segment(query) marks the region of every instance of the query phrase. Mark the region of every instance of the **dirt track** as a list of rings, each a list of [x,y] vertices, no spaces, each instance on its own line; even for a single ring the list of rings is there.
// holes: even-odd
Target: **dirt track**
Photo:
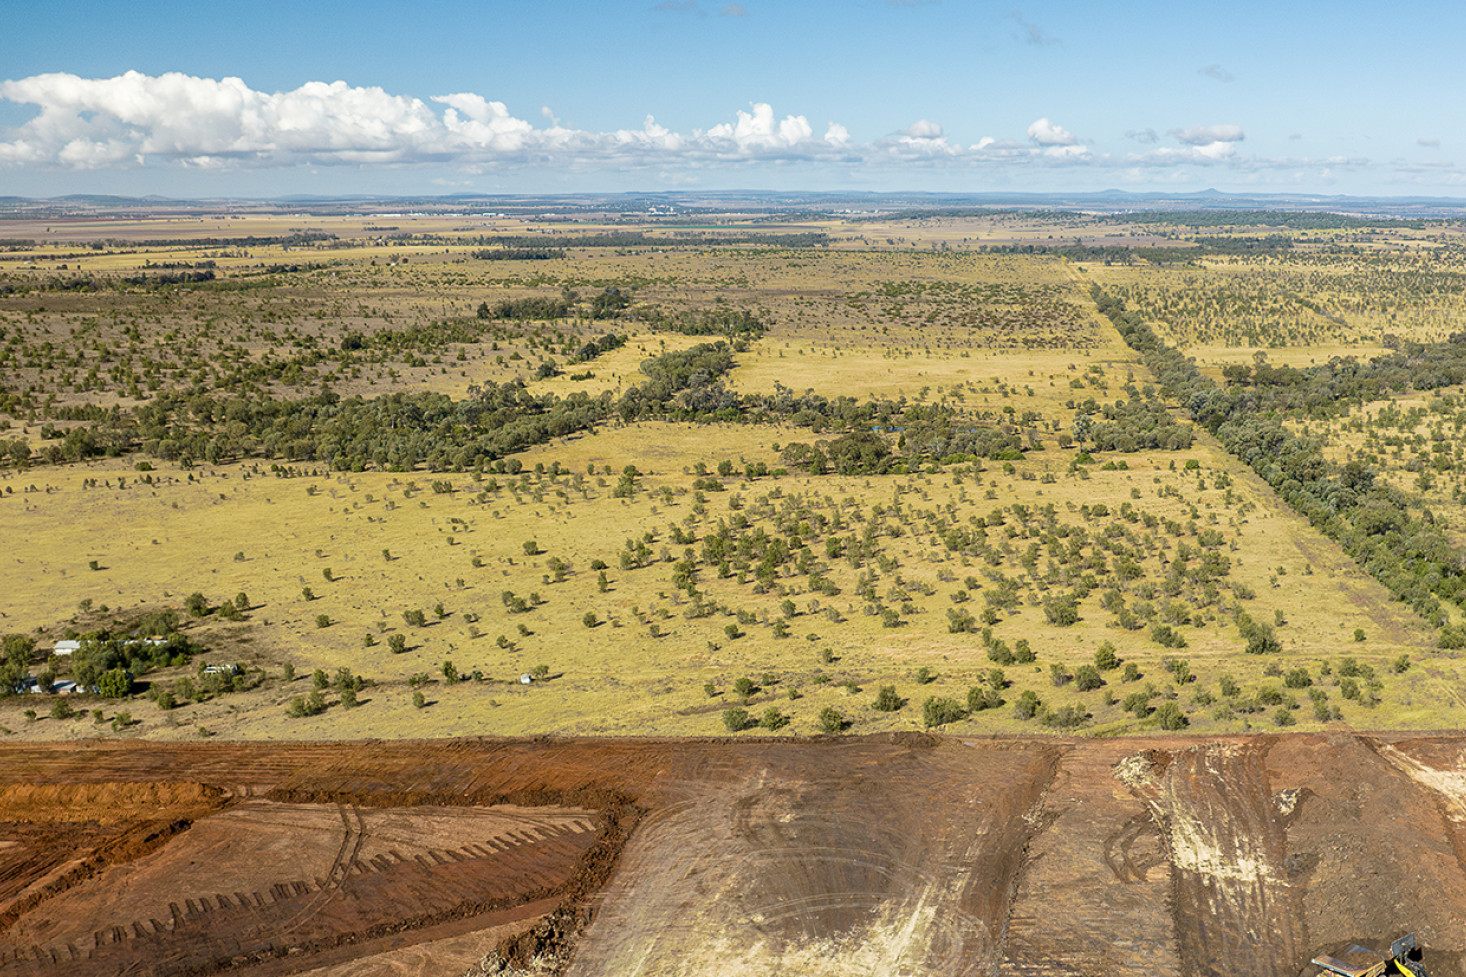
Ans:
[[[496,741],[278,746],[122,744],[15,747],[0,755],[0,973],[24,975],[381,973],[461,973],[494,947],[522,958],[559,948],[573,977],[624,975],[1312,974],[1311,956],[1418,932],[1434,977],[1466,977],[1466,737],[1298,736],[1221,740],[966,740],[916,736],[807,741]]]

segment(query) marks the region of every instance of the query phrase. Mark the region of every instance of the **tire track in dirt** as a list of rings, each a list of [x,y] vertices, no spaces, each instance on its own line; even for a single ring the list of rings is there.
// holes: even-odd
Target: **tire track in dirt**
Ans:
[[[1300,905],[1285,871],[1286,834],[1262,761],[1264,749],[1258,744],[1214,743],[1162,755],[1134,756],[1122,762],[1117,774],[1150,805],[1161,831],[1171,866],[1171,910],[1181,973],[1223,977],[1247,974],[1256,977],[1294,977],[1307,942]]]
[[[813,977],[929,975],[948,977],[995,973],[1003,952],[1012,895],[1023,867],[1044,789],[1053,775],[1059,750],[1047,744],[971,744],[915,737],[899,751],[877,743],[781,744],[762,753],[764,762],[734,781],[704,785],[697,803],[680,803],[647,819],[623,858],[623,868],[601,899],[601,911],[567,972],[572,977],[655,977],[782,973]],[[721,779],[729,768],[714,764]]]

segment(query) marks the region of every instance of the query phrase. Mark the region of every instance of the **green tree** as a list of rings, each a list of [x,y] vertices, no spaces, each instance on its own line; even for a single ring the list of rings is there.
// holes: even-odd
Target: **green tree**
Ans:
[[[872,707],[878,711],[889,712],[897,711],[905,704],[905,700],[900,697],[894,685],[881,686]]]
[[[817,720],[819,731],[825,734],[837,734],[843,730],[845,723],[844,717],[837,711],[831,707],[825,707],[818,715]]]
[[[97,684],[99,695],[104,698],[124,698],[131,693],[133,682],[131,674],[121,667],[117,667],[102,673]]]

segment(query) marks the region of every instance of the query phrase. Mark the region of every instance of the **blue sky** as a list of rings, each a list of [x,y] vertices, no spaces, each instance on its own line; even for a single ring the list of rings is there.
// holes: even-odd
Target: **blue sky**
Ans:
[[[132,3],[53,1],[11,5],[0,67],[0,194],[157,193],[174,196],[312,193],[533,192],[745,188],[820,190],[1197,190],[1466,196],[1466,141],[1461,138],[1466,8],[1456,4],[1063,2],[979,3],[956,0],[713,0],[486,2]]]

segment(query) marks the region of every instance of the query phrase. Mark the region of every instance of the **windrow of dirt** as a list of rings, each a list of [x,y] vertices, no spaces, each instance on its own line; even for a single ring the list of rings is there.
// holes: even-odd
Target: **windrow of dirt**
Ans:
[[[1466,977],[1466,736],[1370,736],[1346,734],[1130,740],[960,739],[923,735],[777,740],[492,740],[263,746],[219,744],[33,745],[0,752],[0,972],[21,975],[374,973],[414,960],[438,973],[548,965],[566,974],[695,977],[756,973],[800,975],[1314,975],[1310,958],[1417,932],[1433,977]]]

